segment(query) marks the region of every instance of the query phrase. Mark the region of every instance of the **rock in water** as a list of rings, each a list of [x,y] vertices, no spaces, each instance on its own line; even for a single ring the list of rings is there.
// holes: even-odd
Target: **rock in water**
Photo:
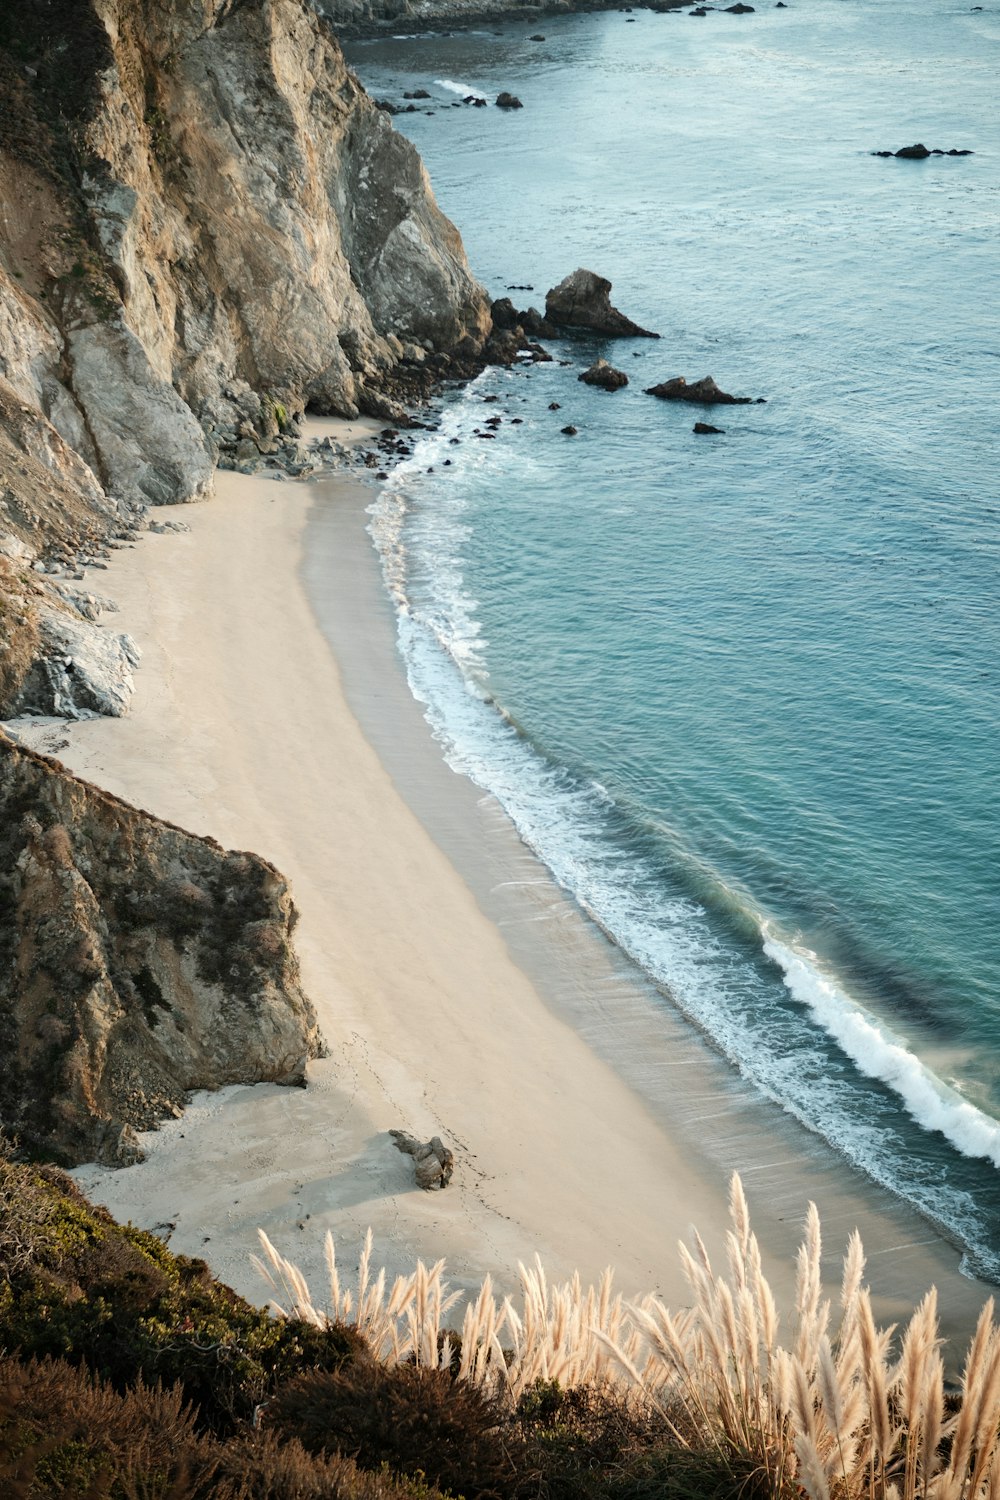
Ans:
[[[516,96],[503,90],[497,97],[495,102],[497,107],[506,110],[514,110],[523,108],[522,101]]]
[[[693,434],[704,435],[725,435],[725,430],[703,422],[695,422],[693,429]]]
[[[424,1190],[446,1187],[452,1179],[454,1167],[453,1153],[443,1145],[440,1137],[435,1136],[426,1142],[420,1142],[405,1131],[394,1129],[389,1132],[396,1146],[403,1153],[414,1157],[416,1184]]]
[[[646,388],[645,393],[652,395],[664,400],[677,400],[708,405],[717,404],[752,404],[754,398],[734,396],[721,390],[710,375],[689,385],[684,377],[676,377],[650,388]],[[759,402],[763,402],[763,398],[757,398]]]
[[[0,1056],[0,1121],[32,1148],[71,1164],[93,1159],[121,1166],[142,1156],[133,1132],[179,1112],[189,1090],[263,1081],[303,1083],[306,1060],[323,1050],[314,1010],[300,988],[298,964],[290,942],[295,913],[286,881],[269,863],[251,854],[226,853],[214,841],[182,832],[71,776],[60,764],[19,747],[0,730]]]
[[[615,368],[606,359],[600,358],[585,371],[578,376],[579,381],[611,391],[618,390],[628,384],[628,377],[624,372]]]
[[[591,271],[580,268],[547,293],[545,317],[550,322],[563,328],[580,329],[599,333],[612,337],[638,337],[659,338],[660,334],[641,328],[610,304],[611,282]]]
[[[927,148],[923,143],[917,143],[911,146],[901,148],[895,151],[887,150],[875,151],[869,154],[877,157],[888,158],[923,160],[931,156],[949,156],[956,157],[974,154],[972,150],[967,148],[951,148],[947,150],[940,148]]]

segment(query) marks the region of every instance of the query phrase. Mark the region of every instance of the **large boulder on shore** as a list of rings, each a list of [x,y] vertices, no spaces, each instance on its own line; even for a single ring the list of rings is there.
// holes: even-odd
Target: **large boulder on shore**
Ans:
[[[678,400],[708,405],[721,404],[752,404],[754,398],[734,396],[721,390],[711,376],[707,376],[689,385],[684,377],[676,377],[644,390],[646,394],[650,394],[664,400]],[[760,403],[765,398],[757,398]]]
[[[611,337],[637,337],[660,338],[659,334],[640,327],[611,305],[610,298],[611,282],[591,271],[582,268],[575,271],[547,293],[545,316],[547,321],[560,327],[599,333]]]
[[[628,384],[628,378],[624,371],[615,368],[606,359],[600,358],[585,371],[578,376],[579,381],[611,391],[618,390]]]

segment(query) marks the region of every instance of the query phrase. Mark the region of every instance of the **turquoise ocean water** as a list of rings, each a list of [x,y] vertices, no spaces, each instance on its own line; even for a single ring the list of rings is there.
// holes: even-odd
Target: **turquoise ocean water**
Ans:
[[[967,1268],[1000,1280],[1000,443],[1000,9],[922,0],[795,0],[742,17],[607,13],[352,45],[348,58],[376,97],[427,87],[432,111],[398,118],[426,160],[441,207],[460,225],[472,266],[491,290],[542,307],[545,289],[582,264],[614,280],[614,301],[661,341],[557,341],[551,352],[568,363],[491,372],[442,404],[441,422],[383,487],[373,518],[410,679],[451,762],[496,794],[559,880],[747,1078],[878,1181],[908,1199],[967,1249]],[[641,387],[680,373],[768,402],[710,413],[645,397]],[[628,372],[630,387],[613,395],[580,385],[576,375],[600,353]],[[919,163],[874,159],[869,152],[916,142],[977,153]],[[523,98],[522,112],[451,107],[457,97],[506,89]],[[504,417],[494,442],[473,435],[492,414]],[[692,422],[707,416],[726,436],[694,437]]]

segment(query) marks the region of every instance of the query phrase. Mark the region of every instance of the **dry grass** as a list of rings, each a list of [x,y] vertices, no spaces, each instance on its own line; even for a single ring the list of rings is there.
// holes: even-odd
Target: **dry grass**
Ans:
[[[967,1355],[959,1394],[947,1400],[935,1292],[928,1292],[899,1339],[875,1324],[858,1233],[849,1241],[836,1313],[822,1291],[820,1221],[812,1204],[798,1256],[794,1324],[784,1338],[739,1178],[733,1176],[725,1275],[715,1270],[700,1239],[679,1250],[692,1295],[691,1306],[674,1314],[653,1296],[629,1303],[613,1292],[611,1271],[586,1290],[578,1279],[550,1286],[540,1262],[520,1267],[521,1298],[497,1300],[489,1277],[465,1310],[458,1334],[445,1321],[459,1294],[448,1292],[443,1261],[387,1285],[385,1271],[372,1276],[369,1230],[353,1289],[343,1285],[328,1234],[329,1309],[318,1309],[300,1272],[260,1233],[264,1256],[255,1263],[278,1297],[275,1311],[324,1327],[332,1321],[354,1323],[382,1362],[443,1369],[512,1407],[539,1382],[558,1382],[562,1388],[626,1389],[638,1394],[663,1423],[663,1437],[679,1451],[731,1474],[734,1493],[832,1500],[1000,1500],[1000,1336],[991,1299],[984,1308]]]

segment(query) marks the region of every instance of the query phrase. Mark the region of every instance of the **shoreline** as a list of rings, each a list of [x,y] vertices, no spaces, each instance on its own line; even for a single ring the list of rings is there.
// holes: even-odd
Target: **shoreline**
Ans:
[[[428,9],[421,13],[403,11],[394,16],[367,16],[361,19],[339,18],[326,12],[322,13],[337,37],[349,42],[385,39],[395,36],[442,35],[458,33],[487,23],[494,26],[507,23],[541,22],[575,15],[611,11],[621,11],[626,8],[616,0],[545,0],[542,4],[505,5],[502,0],[492,5],[476,0],[470,0],[470,4],[436,11]],[[664,14],[680,12],[696,0],[638,0],[633,8]]]
[[[743,1084],[550,880],[493,800],[448,769],[406,685],[395,649],[394,619],[364,527],[370,492],[347,478],[300,486],[223,474],[215,502],[182,511],[192,535],[146,538],[144,548],[117,555],[102,580],[146,654],[131,719],[73,724],[59,753],[72,770],[174,822],[270,857],[290,878],[303,916],[297,935],[305,982],[331,1049],[304,1092],[262,1084],[199,1097],[180,1119],[145,1140],[149,1161],[123,1172],[78,1168],[79,1183],[114,1212],[151,1227],[172,1225],[171,1248],[207,1258],[216,1273],[258,1302],[266,1290],[248,1265],[259,1224],[322,1295],[322,1232],[332,1227],[342,1262],[351,1264],[369,1222],[375,1231],[375,1261],[395,1273],[446,1254],[453,1286],[475,1289],[487,1271],[512,1290],[518,1261],[538,1251],[553,1278],[578,1268],[589,1281],[610,1261],[626,1294],[655,1290],[676,1306],[688,1301],[673,1242],[695,1222],[715,1254],[721,1246],[728,1171],[740,1169],[780,1306],[789,1310],[793,1254],[807,1199],[817,1199],[826,1233],[825,1274],[834,1285],[849,1230],[860,1224],[881,1319],[906,1317],[933,1280],[941,1289],[944,1330],[964,1339],[990,1289],[958,1275],[958,1253],[913,1212],[865,1180]],[[456,1179],[445,1194],[421,1193],[385,1133],[394,1126],[443,1135],[456,1152]]]

